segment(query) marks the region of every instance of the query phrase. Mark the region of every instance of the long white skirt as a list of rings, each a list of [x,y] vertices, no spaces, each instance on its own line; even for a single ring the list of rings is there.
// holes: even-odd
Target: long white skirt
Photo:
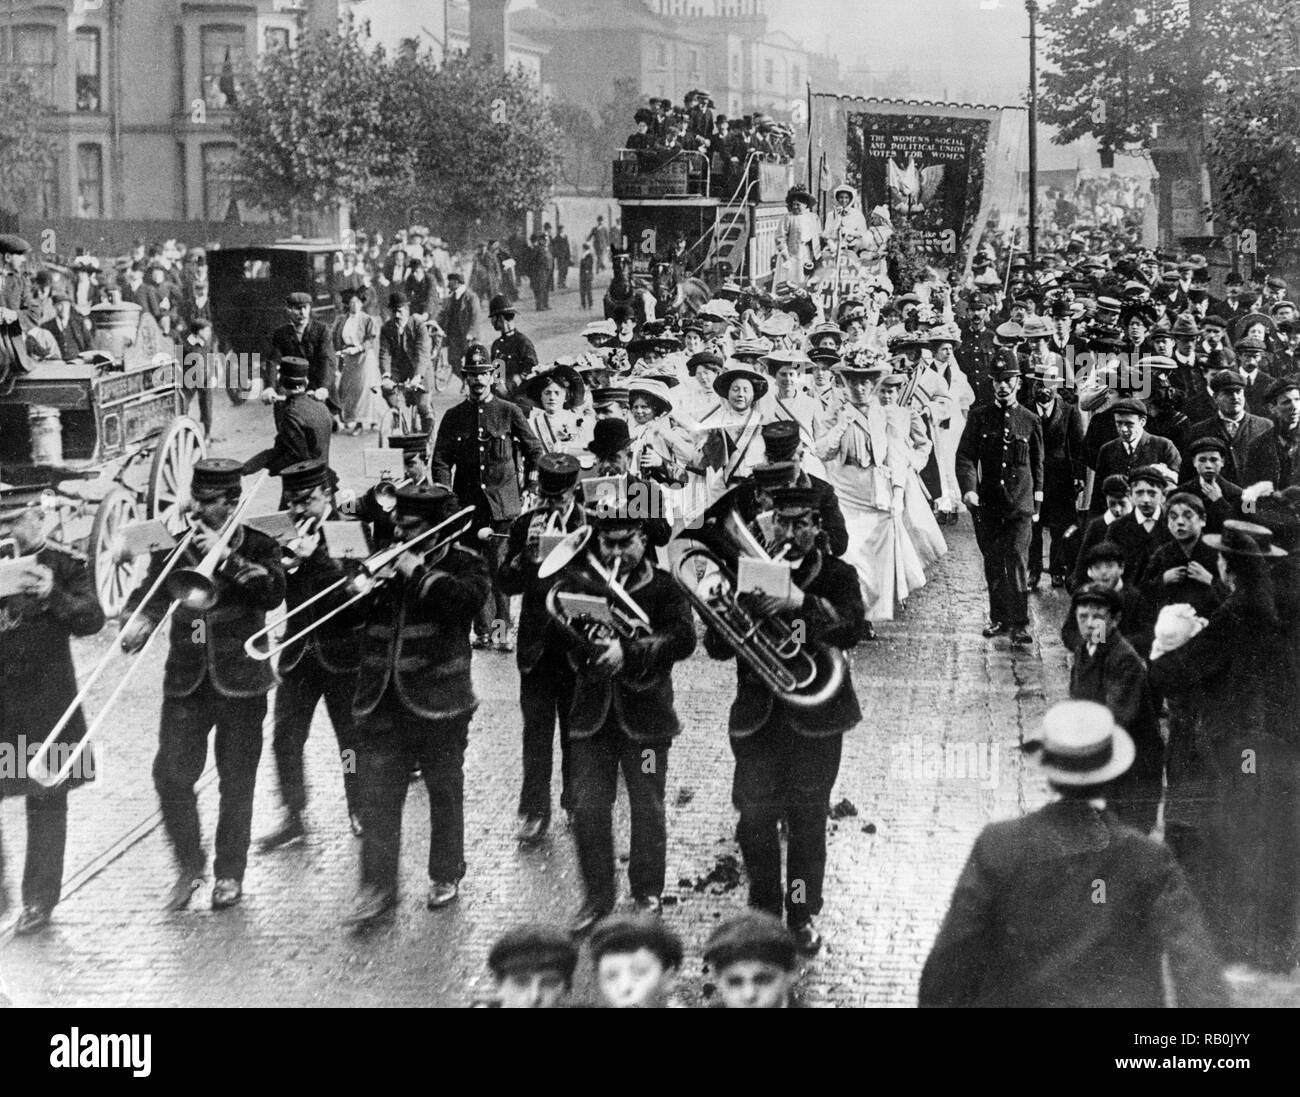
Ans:
[[[931,507],[919,474],[914,471],[909,474],[904,492],[904,523],[923,566],[927,570],[947,552],[947,545]]]
[[[836,490],[845,519],[849,545],[843,559],[854,567],[858,574],[868,619],[872,621],[893,620],[897,604],[926,583],[924,567],[906,527],[903,516],[867,504],[866,499],[875,497],[872,471],[832,462],[828,467],[831,484]]]

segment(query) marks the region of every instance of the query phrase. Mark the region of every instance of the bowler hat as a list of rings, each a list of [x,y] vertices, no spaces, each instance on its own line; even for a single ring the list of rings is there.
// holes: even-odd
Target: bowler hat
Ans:
[[[606,460],[629,446],[631,441],[628,425],[622,418],[613,417],[596,420],[593,430],[593,436],[588,448],[599,459]]]

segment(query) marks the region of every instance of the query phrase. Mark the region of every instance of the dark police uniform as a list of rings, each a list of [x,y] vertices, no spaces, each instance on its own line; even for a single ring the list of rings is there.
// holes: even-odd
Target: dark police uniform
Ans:
[[[180,605],[171,619],[158,752],[152,770],[166,829],[182,872],[199,877],[205,866],[195,786],[206,762],[209,732],[216,727],[215,757],[220,781],[220,806],[216,833],[214,873],[218,879],[243,880],[249,843],[257,765],[261,755],[268,693],[274,682],[269,662],[250,659],[244,651],[245,640],[265,627],[265,614],[284,600],[285,584],[279,544],[264,534],[244,526],[231,541],[229,555],[214,571],[218,602],[204,613]],[[195,489],[205,475],[203,466],[220,466],[216,473],[238,486],[239,465],[234,461],[207,459],[195,466]],[[171,600],[162,589],[144,606],[142,616],[156,626],[163,619]],[[131,609],[150,587],[165,563],[167,553],[154,553],[146,579],[129,602]],[[202,556],[192,548],[179,567],[196,567]]]
[[[397,888],[402,811],[412,770],[418,765],[429,795],[430,826],[429,879],[454,884],[464,876],[463,763],[469,723],[477,705],[471,679],[468,635],[471,622],[488,595],[489,579],[481,556],[453,545],[438,562],[427,562],[409,580],[397,572],[343,617],[364,622],[362,656],[353,710],[356,719],[363,832],[361,867],[361,884],[391,898]],[[459,507],[454,496],[436,485],[400,488],[397,511],[425,514],[430,523],[449,517]]]
[[[503,362],[502,377],[508,392],[514,393],[522,379],[538,368],[539,361],[536,350],[531,340],[520,331],[516,330],[508,334],[498,336],[490,346],[490,360]]]
[[[33,555],[34,562],[53,572],[52,590],[43,601],[24,593],[0,599],[0,747],[16,764],[30,761],[35,745],[42,742],[76,696],[78,685],[68,638],[96,634],[105,621],[85,559],[62,547],[47,543]],[[89,752],[81,755],[86,765],[59,788],[51,792],[17,771],[0,772],[0,796],[26,797],[27,842],[22,884],[23,907],[49,912],[60,899],[67,825],[67,792],[93,775],[93,760]],[[85,721],[79,708],[58,739],[70,748],[84,736]],[[0,509],[14,505],[18,494],[0,500]],[[51,765],[56,767],[64,759],[52,752]],[[0,880],[3,876],[3,858],[0,850]]]
[[[741,659],[737,661],[737,694],[729,712],[729,733],[736,762],[733,795],[741,816],[737,833],[749,880],[749,904],[780,917],[783,909],[792,928],[808,924],[822,909],[826,853],[826,815],[830,794],[839,770],[843,735],[861,720],[861,712],[846,664],[843,684],[827,701],[813,708],[794,706],[770,690]],[[803,622],[807,645],[847,649],[856,645],[864,632],[865,610],[856,571],[844,562],[815,548],[793,571],[793,582],[805,593],[802,606],[777,612],[786,623]],[[734,658],[734,650],[710,629],[705,634],[705,648],[714,659]],[[782,888],[781,853],[778,823],[784,817],[788,826],[786,888]],[[803,493],[811,500],[809,488],[776,489]]]
[[[988,586],[991,622],[1015,630],[1028,625],[1027,569],[1033,517],[1043,492],[1044,447],[1039,417],[1016,402],[1005,408],[997,403],[972,407],[956,453],[956,471],[962,493],[977,491],[980,503],[972,513]]]
[[[673,707],[672,664],[689,657],[697,646],[690,604],[670,576],[643,559],[639,568],[623,582],[624,589],[649,618],[651,633],[622,643],[626,661],[622,670],[606,678],[591,667],[584,653],[570,648],[570,659],[575,667],[575,693],[569,721],[574,830],[586,893],[584,913],[609,913],[616,899],[612,811],[620,768],[627,788],[631,820],[631,846],[628,874],[634,899],[656,899],[662,894],[666,869],[666,824],[664,802],[669,747],[682,728]],[[603,593],[605,585],[579,561],[563,573],[566,590]]]
[[[487,527],[504,534],[521,511],[518,459],[521,450],[526,471],[534,467],[543,450],[520,408],[511,402],[491,395],[483,404],[469,399],[449,409],[439,423],[431,464],[431,474],[438,483],[449,486],[463,505],[476,507],[474,530]],[[494,620],[510,622],[509,598],[497,587],[496,576],[504,555],[504,540],[496,538],[487,543],[485,553],[494,593],[482,606],[475,624],[476,636],[485,640],[492,633]],[[466,368],[467,373],[484,367],[471,365]]]
[[[586,524],[582,508],[575,502],[571,486],[549,504],[522,514],[512,524],[499,581],[505,595],[522,594],[517,651],[523,724],[523,778],[518,810],[521,817],[550,821],[554,728],[559,721],[562,781],[561,808],[570,812],[573,808],[570,783],[569,720],[575,685],[574,669],[568,660],[568,639],[557,630],[545,607],[545,598],[556,579],[538,579],[538,564],[529,557],[530,536],[552,526],[557,533],[568,533]],[[539,463],[539,489],[549,493],[566,480],[576,482],[579,466],[572,455],[546,454]]]

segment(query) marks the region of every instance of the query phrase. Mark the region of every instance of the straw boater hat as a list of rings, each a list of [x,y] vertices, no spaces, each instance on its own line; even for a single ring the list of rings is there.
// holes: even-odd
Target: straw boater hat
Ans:
[[[714,379],[713,388],[716,394],[725,400],[733,382],[737,380],[746,380],[752,383],[755,402],[765,395],[769,387],[769,382],[763,375],[742,365],[738,365],[722,372]]]
[[[1119,777],[1132,766],[1136,753],[1134,741],[1125,729],[1119,726],[1106,706],[1091,701],[1071,700],[1057,703],[1044,715],[1041,739],[1025,742],[1024,750],[1038,754],[1037,761],[1046,778],[1054,784],[1077,787],[1103,784]]]

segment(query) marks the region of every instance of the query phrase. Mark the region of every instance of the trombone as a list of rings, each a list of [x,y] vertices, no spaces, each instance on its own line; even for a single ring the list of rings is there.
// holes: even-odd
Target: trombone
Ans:
[[[372,593],[372,587],[359,591],[343,602],[301,628],[297,633],[280,638],[275,644],[262,648],[255,646],[269,638],[271,634],[323,599],[354,581],[356,576],[349,575],[338,580],[291,609],[279,619],[250,636],[245,642],[244,651],[254,661],[266,661],[298,642],[333,618]],[[362,574],[380,583],[392,578],[387,569],[402,555],[437,534],[442,534],[435,544],[422,551],[425,556],[444,548],[464,535],[473,519],[475,508],[469,505],[408,541],[397,543],[373,554],[360,564]]]
[[[116,645],[110,646],[28,764],[28,776],[44,787],[52,789],[64,782],[138,669],[144,662],[143,655],[156,638],[163,632],[183,600],[176,590],[201,594],[212,592],[211,604],[191,608],[209,609],[215,602],[215,586],[211,578],[245,511],[269,474],[264,470],[229,517],[220,537],[195,569],[174,570],[187,553],[197,533],[197,526],[191,523],[188,531],[171,551],[160,572],[120,631],[119,636],[132,628],[159,590],[165,587],[174,599],[92,722],[88,724],[81,737],[56,771],[51,772],[50,759],[58,737],[75,715],[93,686],[103,674],[116,650]],[[183,584],[173,585],[172,580],[187,576]]]

